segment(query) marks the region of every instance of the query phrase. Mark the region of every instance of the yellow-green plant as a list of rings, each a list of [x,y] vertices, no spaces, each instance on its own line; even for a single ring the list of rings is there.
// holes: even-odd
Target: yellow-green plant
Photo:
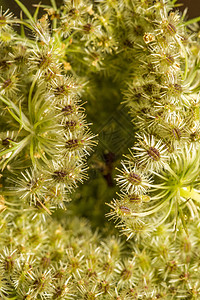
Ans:
[[[179,220],[187,231],[187,219],[194,219],[199,217],[199,158],[199,120],[199,51],[198,26],[194,27],[194,31],[187,26],[193,21],[185,21],[185,15],[173,10],[173,2],[158,1],[154,3],[150,1],[130,1],[123,13],[124,24],[127,28],[127,34],[134,47],[138,49],[139,70],[130,75],[127,89],[124,93],[124,102],[128,105],[134,124],[137,128],[135,144],[123,161],[117,177],[117,183],[122,187],[118,200],[114,200],[111,206],[113,210],[110,215],[120,219],[119,225],[123,230],[130,237],[138,231],[152,231],[166,220],[175,230]],[[140,30],[140,35],[136,37],[134,30]],[[134,66],[136,56],[133,56],[131,62]]]
[[[101,0],[95,1],[65,0],[60,7],[52,0],[49,5],[37,4],[33,16],[22,2],[15,0],[23,12],[17,19],[8,11],[0,11],[0,181],[0,299],[68,299],[99,300],[112,299],[120,300],[143,299],[200,299],[199,207],[200,198],[199,189],[200,139],[199,68],[199,18],[187,21],[185,12],[179,13],[175,0]],[[116,227],[121,229],[129,241],[121,240],[104,228],[104,224],[99,224],[99,233],[91,230],[87,221],[74,215],[72,209],[65,213],[70,196],[87,177],[88,164],[87,159],[96,144],[98,132],[91,133],[81,98],[89,98],[88,110],[91,114],[95,104],[95,98],[99,92],[94,80],[107,80],[113,78],[116,90],[111,101],[115,101],[116,94],[122,87],[124,96],[122,100],[128,108],[134,125],[131,135],[133,147],[117,169],[116,182],[120,187],[118,198],[109,203],[111,210],[107,215],[117,222]],[[104,163],[94,159],[92,165],[102,172],[109,186],[108,176],[112,176],[112,160]],[[90,181],[84,193],[90,202],[98,203],[98,194]],[[109,80],[105,92],[110,89]],[[90,188],[96,194],[91,197]],[[83,190],[77,192],[80,196]]]
[[[87,166],[85,160],[91,150],[91,146],[95,144],[84,114],[84,109],[80,99],[81,87],[73,76],[66,74],[61,58],[62,48],[58,47],[57,40],[51,33],[51,29],[45,16],[38,20],[30,15],[23,6],[29,18],[27,22],[13,18],[12,14],[8,13],[1,14],[1,67],[0,71],[1,131],[1,149],[0,154],[1,160],[2,194],[5,198],[5,204],[9,206],[17,205],[13,196],[17,195],[21,202],[20,206],[29,204],[43,209],[50,213],[51,208],[58,206],[63,207],[63,202],[69,199],[68,194],[81,182],[87,177],[86,172]],[[22,25],[22,35],[18,34],[12,29],[15,24]],[[28,38],[23,32],[25,25],[32,33],[32,38]]]

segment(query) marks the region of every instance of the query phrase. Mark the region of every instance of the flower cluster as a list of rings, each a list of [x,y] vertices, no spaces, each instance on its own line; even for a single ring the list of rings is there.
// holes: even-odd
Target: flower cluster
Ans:
[[[125,245],[113,235],[99,241],[100,237],[92,232],[87,221],[76,218],[65,217],[65,221],[62,225],[55,220],[47,220],[46,225],[50,225],[47,232],[40,216],[36,216],[33,223],[28,215],[20,214],[13,216],[4,213],[4,220],[1,224],[0,279],[0,296],[4,299],[12,298],[18,299],[117,299],[129,300],[134,299],[177,299],[197,299],[200,295],[200,282],[198,277],[200,265],[199,243],[200,243],[199,229],[196,223],[189,224],[189,238],[181,228],[175,245],[168,226],[160,226],[152,236],[141,242],[139,247],[135,243],[129,245],[129,249],[125,249]]]
[[[114,200],[110,205],[113,210],[107,215],[120,220],[118,224],[127,234],[129,238],[139,231],[152,230],[168,219],[175,228],[179,217],[185,226],[185,218],[194,218],[199,216],[199,163],[199,120],[199,53],[198,38],[195,32],[189,29],[178,11],[172,11],[173,5],[169,0],[165,4],[161,1],[135,1],[125,7],[123,18],[130,41],[134,42],[133,48],[139,52],[132,59],[132,64],[135,65],[135,57],[137,57],[141,67],[130,76],[127,90],[124,91],[124,101],[130,109],[130,113],[137,130],[135,146],[131,149],[130,154],[126,155],[116,180],[122,190],[118,200]],[[118,11],[122,11],[119,3]],[[135,31],[137,27],[139,31],[137,35]],[[138,18],[132,19],[133,14]]]
[[[87,0],[73,1],[65,0],[61,6],[57,7],[55,3],[53,7],[46,6],[45,9],[49,18],[56,24],[54,30],[57,44],[62,50],[61,59],[66,69],[72,70],[78,74],[78,75],[83,77],[93,71],[98,71],[104,68],[103,64],[104,58],[106,58],[107,54],[112,54],[117,48],[116,42],[114,38],[112,25],[110,23],[110,14],[105,14],[101,7],[94,2],[96,1]]]
[[[200,185],[200,152],[199,141],[200,137],[199,56],[199,26],[192,21],[185,21],[185,13],[181,14],[175,10],[175,0],[64,0],[60,7],[52,0],[50,6],[38,4],[33,17],[20,0],[16,0],[27,20],[14,18],[12,13],[0,11],[0,208],[0,299],[63,299],[91,300],[194,299],[200,298],[200,237],[199,233]],[[124,87],[124,103],[129,109],[136,131],[134,145],[117,170],[116,182],[120,187],[119,197],[109,204],[111,210],[107,216],[115,219],[117,225],[130,241],[122,242],[105,228],[100,228],[107,238],[91,230],[87,222],[73,215],[73,209],[66,214],[64,202],[69,200],[69,194],[87,178],[87,159],[95,144],[81,99],[82,92],[98,94],[92,86],[95,81],[107,80],[106,74],[112,79],[113,98]],[[96,190],[90,183],[87,191],[80,190],[78,197],[87,194],[88,207],[92,200],[96,206],[93,213],[94,219],[99,208],[98,196],[103,190],[101,182]],[[110,187],[114,153],[106,166],[98,165],[108,179],[106,188]],[[101,107],[94,101],[91,106]],[[83,207],[81,199],[77,206]],[[52,214],[54,207],[60,208]],[[42,7],[44,14],[39,18]],[[108,79],[105,86],[110,88]],[[102,81],[93,86],[101,86]],[[106,94],[102,106],[108,98]]]
[[[87,178],[86,169],[86,158],[90,153],[94,144],[93,136],[86,121],[83,105],[80,100],[81,86],[74,77],[65,73],[60,57],[60,50],[57,46],[56,38],[51,32],[50,26],[45,16],[38,20],[30,19],[27,23],[13,18],[11,14],[2,14],[1,35],[9,34],[12,38],[5,40],[1,36],[0,41],[1,54],[0,73],[0,97],[1,113],[0,154],[1,178],[2,183],[1,187],[2,195],[6,196],[5,203],[12,210],[16,200],[12,197],[18,194],[23,203],[44,209],[49,213],[52,208],[58,205],[63,207],[63,201],[69,200],[68,194],[81,182]],[[31,30],[33,38],[18,35],[13,28],[13,24],[19,23]]]

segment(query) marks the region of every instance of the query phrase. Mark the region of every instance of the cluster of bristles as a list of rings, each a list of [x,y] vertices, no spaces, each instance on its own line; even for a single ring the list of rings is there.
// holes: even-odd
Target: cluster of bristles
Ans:
[[[129,3],[124,10],[123,20],[127,30],[127,36],[135,51],[132,62],[134,66],[136,56],[139,66],[130,77],[127,90],[124,92],[125,96],[124,102],[128,105],[134,124],[137,128],[136,140],[135,145],[122,163],[122,168],[116,179],[121,188],[121,193],[118,200],[114,200],[110,205],[113,210],[107,215],[119,219],[119,226],[123,228],[129,238],[136,232],[143,232],[149,229],[151,230],[169,218],[176,227],[177,217],[185,218],[184,214],[198,217],[198,209],[192,200],[198,204],[200,199],[198,195],[199,165],[199,140],[200,136],[199,117],[199,71],[197,66],[199,61],[198,55],[199,51],[197,34],[193,33],[185,26],[184,21],[179,12],[171,10],[173,6],[170,1],[165,2],[161,1],[138,1]],[[136,34],[135,30],[140,28],[140,33]],[[135,19],[131,18],[134,13]]]
[[[117,48],[117,46],[113,34],[112,36],[113,28],[109,24],[109,16],[106,16],[102,10],[101,5],[97,4],[97,1],[85,0],[75,1],[65,0],[63,4],[59,7],[54,6],[49,9],[48,5],[45,9],[51,20],[56,20],[55,34],[57,37],[63,52],[68,57],[63,57],[63,62],[66,68],[72,69],[80,76],[88,75],[94,71],[99,71],[104,68],[103,61],[107,54],[112,54]]]
[[[23,202],[32,204],[37,208],[43,209],[50,213],[50,209],[58,205],[63,206],[63,201],[68,199],[67,194],[77,187],[77,183],[82,181],[87,177],[86,172],[87,167],[85,160],[91,150],[91,146],[95,144],[84,114],[84,109],[81,103],[80,96],[81,87],[72,76],[66,75],[65,67],[62,63],[62,50],[58,47],[56,38],[50,28],[48,20],[45,16],[38,20],[31,19],[27,23],[13,18],[11,14],[0,12],[0,27],[1,33],[0,46],[1,50],[0,57],[0,94],[1,116],[0,124],[1,128],[0,166],[1,166],[2,193],[8,206],[15,200],[11,197],[18,195]],[[18,35],[12,28],[13,24],[22,23],[34,36],[33,40]],[[11,37],[6,40],[2,37],[6,34]]]
[[[198,222],[195,218],[199,216],[199,168],[200,160],[199,137],[199,51],[196,34],[191,34],[178,12],[172,12],[174,1],[135,0],[131,1],[98,1],[94,6],[92,1],[65,1],[62,7],[57,8],[52,0],[53,7],[46,7],[46,14],[40,19],[33,17],[24,9],[30,21],[17,20],[8,12],[0,12],[0,124],[1,128],[0,141],[1,192],[0,201],[1,220],[0,283],[0,296],[4,299],[117,299],[198,299],[200,295],[199,271],[200,265]],[[69,219],[66,230],[54,220],[43,222],[43,212],[51,214],[52,208],[66,201],[70,192],[86,178],[86,158],[94,144],[80,99],[80,88],[73,77],[65,75],[68,70],[82,75],[90,62],[97,70],[108,56],[108,73],[114,70],[113,61],[124,68],[128,64],[129,85],[124,97],[137,128],[136,143],[123,162],[117,181],[121,188],[119,199],[110,204],[112,211],[108,215],[119,220],[118,225],[129,238],[138,233],[137,238],[138,245],[132,244],[132,254],[127,258],[121,259],[121,242],[111,237],[99,243],[99,237],[91,232],[86,224],[77,219]],[[27,207],[27,203],[34,206],[28,214],[16,215],[15,211]],[[21,37],[13,29],[12,24],[19,24],[23,27]],[[24,33],[24,26],[35,35],[30,40]],[[151,235],[142,240],[140,234],[150,231]],[[173,229],[177,231],[177,239],[174,243]],[[50,31],[49,18],[53,27]]]
[[[4,299],[63,299],[86,299],[90,300],[101,299],[131,300],[136,299],[197,299],[200,295],[200,284],[199,277],[200,259],[199,246],[200,240],[197,223],[190,225],[190,239],[182,230],[175,245],[172,236],[167,226],[162,226],[149,238],[141,242],[139,246],[133,244],[129,245],[133,250],[125,249],[120,240],[110,236],[99,243],[99,236],[93,233],[86,222],[77,218],[71,219],[68,215],[64,218],[65,225],[61,226],[60,221],[48,221],[49,229],[45,229],[39,216],[32,222],[28,216],[22,215],[14,216],[6,214],[1,222],[1,232],[0,237],[2,248],[0,252],[0,296]]]

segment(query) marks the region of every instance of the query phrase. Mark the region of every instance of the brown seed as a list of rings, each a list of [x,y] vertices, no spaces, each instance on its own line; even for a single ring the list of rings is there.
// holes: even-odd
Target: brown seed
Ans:
[[[87,33],[90,33],[92,29],[92,25],[88,23],[87,24],[83,26],[83,30]]]
[[[53,178],[58,180],[62,180],[66,177],[67,173],[63,171],[55,171],[53,174]]]
[[[73,113],[74,111],[74,106],[70,105],[66,105],[66,106],[62,108],[62,112],[66,113],[65,114],[65,115],[69,115]]]
[[[126,214],[130,214],[130,212],[131,212],[129,208],[125,206],[121,206],[119,207],[122,213]]]
[[[78,147],[79,145],[79,140],[77,139],[70,139],[72,140],[68,140],[66,143],[66,148],[70,149],[74,149]]]
[[[182,89],[181,85],[177,84],[174,84],[174,92],[179,94],[180,93],[182,92]]]
[[[121,275],[123,279],[123,280],[127,280],[131,278],[132,272],[129,270],[125,268],[126,269],[122,270]]]
[[[166,62],[170,65],[173,65],[174,61],[174,58],[170,55],[166,55],[165,60],[166,58]]]
[[[135,194],[130,194],[132,195],[128,195],[128,198],[130,202],[139,203],[141,201],[141,197],[140,196]]]
[[[200,133],[196,131],[190,134],[190,140],[193,142],[195,142],[199,140],[200,138]]]
[[[73,120],[69,121],[67,121],[65,125],[67,126],[65,127],[71,130],[74,130],[77,124],[77,122]]]
[[[173,129],[172,127],[172,132],[174,137],[176,140],[180,140],[181,136],[181,132],[179,128],[174,127]]]
[[[132,183],[133,185],[137,185],[141,184],[142,180],[142,178],[140,177],[141,176],[135,173],[131,172],[128,174],[128,181]]]
[[[6,80],[3,82],[3,88],[7,88],[12,84],[12,80],[10,78]]]
[[[160,153],[157,149],[153,147],[149,147],[149,150],[148,148],[147,152],[150,157],[151,158],[155,161],[159,161],[160,159]]]
[[[74,17],[72,16],[78,15],[79,11],[75,8],[71,8],[73,9],[70,9],[68,13],[70,15],[68,16]]]

